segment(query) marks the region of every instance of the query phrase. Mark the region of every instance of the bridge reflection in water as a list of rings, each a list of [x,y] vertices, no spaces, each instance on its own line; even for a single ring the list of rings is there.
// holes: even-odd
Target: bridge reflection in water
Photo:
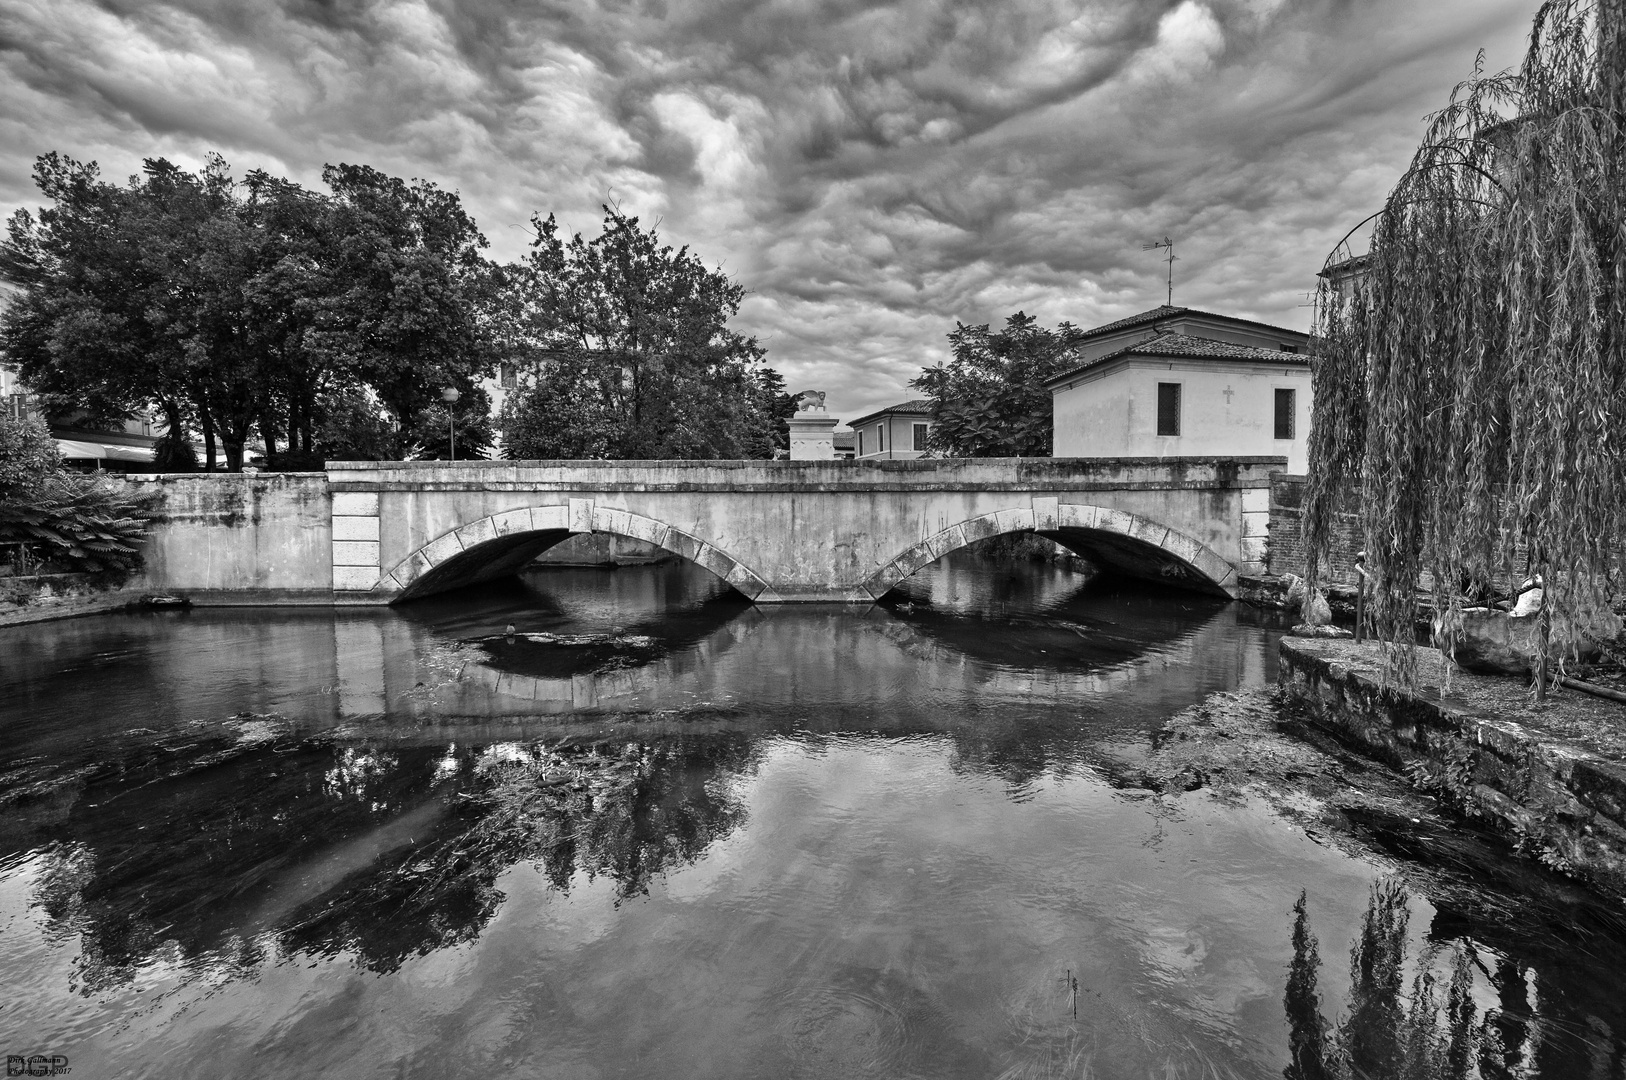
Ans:
[[[182,1074],[276,1075],[291,1056],[327,1073],[380,1067],[489,1074],[526,1061],[626,1073],[658,1053],[667,1076],[819,1075],[1047,1075],[1090,1054],[1101,1075],[1338,1075],[1344,1064],[1484,1062],[1484,1075],[1585,1075],[1593,1060],[1620,1060],[1626,937],[1586,901],[1482,894],[1460,882],[1416,896],[1383,884],[1396,861],[1321,847],[1258,807],[1149,795],[1114,770],[1146,749],[1165,718],[1216,690],[1268,682],[1275,638],[1243,609],[1187,595],[1093,589],[1050,567],[1011,571],[952,559],[877,608],[752,609],[684,566],[618,572],[568,571],[391,613],[200,613],[59,623],[13,641],[0,677],[0,736],[9,802],[0,818],[0,970],[15,994],[0,1027],[27,1028],[92,1075],[129,1066]],[[1085,978],[1076,1021],[1055,986],[1069,968]],[[1450,1012],[1441,1023],[1410,1004],[1432,991]],[[384,1032],[368,1017],[421,1017]],[[1575,926],[1588,928],[1585,950],[1566,944]]]

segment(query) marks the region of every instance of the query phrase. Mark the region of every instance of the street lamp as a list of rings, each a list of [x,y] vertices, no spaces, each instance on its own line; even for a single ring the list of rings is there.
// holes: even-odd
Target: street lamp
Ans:
[[[449,443],[450,447],[448,460],[455,460],[455,412],[454,407],[460,396],[459,390],[449,386],[441,391],[441,399],[447,404],[448,410]]]

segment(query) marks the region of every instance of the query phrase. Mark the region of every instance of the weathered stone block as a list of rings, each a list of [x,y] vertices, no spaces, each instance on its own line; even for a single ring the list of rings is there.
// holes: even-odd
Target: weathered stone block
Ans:
[[[1102,507],[1098,509],[1094,528],[1099,530],[1119,533],[1125,535],[1132,535],[1132,531],[1139,520],[1135,515],[1116,509]]]
[[[1059,499],[1051,497],[1034,497],[1032,506],[1035,530],[1043,532],[1055,531],[1058,526],[1059,514]]]
[[[667,531],[668,527],[665,523],[636,513],[627,513],[624,525],[624,536],[659,546]]]
[[[380,537],[379,520],[376,516],[370,517],[356,517],[344,516],[332,518],[332,536],[335,541],[378,541]]]
[[[347,516],[377,516],[379,512],[379,494],[375,492],[337,492],[332,495],[332,513],[334,517]]]
[[[380,579],[376,567],[358,566],[334,566],[333,572],[334,591],[361,592],[370,590]]]
[[[933,535],[924,542],[931,555],[931,562],[940,559],[944,555],[965,545],[964,532],[958,525],[957,525]]]
[[[532,511],[528,508],[522,508],[504,512],[493,516],[492,521],[498,535],[506,536],[533,531]]]
[[[493,519],[488,517],[465,525],[457,530],[457,534],[465,551],[487,542],[496,539],[498,535]]]
[[[691,561],[697,561],[705,542],[681,530],[669,528],[660,543],[661,547]]]
[[[456,530],[442,535],[423,547],[422,552],[429,566],[437,566],[463,551],[463,546]]]
[[[889,563],[865,582],[863,588],[874,599],[878,599],[887,592],[906,576],[895,563]]]
[[[997,515],[989,514],[969,519],[960,525],[967,544],[980,540],[997,535],[1001,532],[997,522]]]
[[[1003,533],[1021,531],[1032,531],[1035,527],[1035,515],[1032,507],[998,511],[994,516],[998,532]]]
[[[539,531],[566,530],[570,529],[570,508],[565,505],[552,505],[531,507],[532,528]]]
[[[1269,516],[1271,489],[1266,487],[1242,489],[1241,494],[1241,508],[1244,513],[1261,513]]]
[[[1136,517],[1132,523],[1128,535],[1154,545],[1161,547],[1170,530],[1167,526],[1142,518]]]
[[[379,561],[379,542],[355,541],[335,541],[332,545],[332,558],[334,567],[353,566],[361,566],[370,568],[376,580]]]
[[[630,515],[627,511],[598,506],[593,506],[591,531],[609,533],[619,535],[628,535]]]
[[[767,583],[742,564],[736,563],[725,579],[727,583],[748,598],[754,600],[768,588]]]
[[[1092,504],[1059,504],[1056,523],[1058,529],[1095,529],[1100,508]]]
[[[574,533],[592,532],[594,503],[590,499],[568,499],[569,522],[568,526],[569,530]]]

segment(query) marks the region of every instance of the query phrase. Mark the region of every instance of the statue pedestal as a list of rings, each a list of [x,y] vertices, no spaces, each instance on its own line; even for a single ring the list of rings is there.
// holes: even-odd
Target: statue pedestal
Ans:
[[[830,417],[822,408],[817,410],[799,411],[789,419],[789,459],[794,460],[833,460],[835,456],[833,447],[832,432],[838,421]]]

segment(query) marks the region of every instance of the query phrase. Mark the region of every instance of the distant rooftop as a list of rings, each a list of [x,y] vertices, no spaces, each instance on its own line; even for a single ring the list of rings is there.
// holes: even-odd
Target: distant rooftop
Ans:
[[[1079,333],[1071,340],[1080,342],[1141,326],[1150,326],[1170,318],[1192,316],[1214,319],[1279,332],[1302,334],[1272,324],[1181,306],[1161,305],[1155,308]]]
[[[1308,365],[1310,357],[1303,353],[1262,348],[1173,333],[1162,333],[1143,339],[1064,371],[1048,380],[1044,385],[1048,387],[1117,358],[1131,354],[1147,356],[1178,358],[1243,360]]]
[[[848,422],[849,427],[854,428],[888,415],[909,415],[930,416],[932,409],[932,400],[927,398],[917,398],[881,409]]]

